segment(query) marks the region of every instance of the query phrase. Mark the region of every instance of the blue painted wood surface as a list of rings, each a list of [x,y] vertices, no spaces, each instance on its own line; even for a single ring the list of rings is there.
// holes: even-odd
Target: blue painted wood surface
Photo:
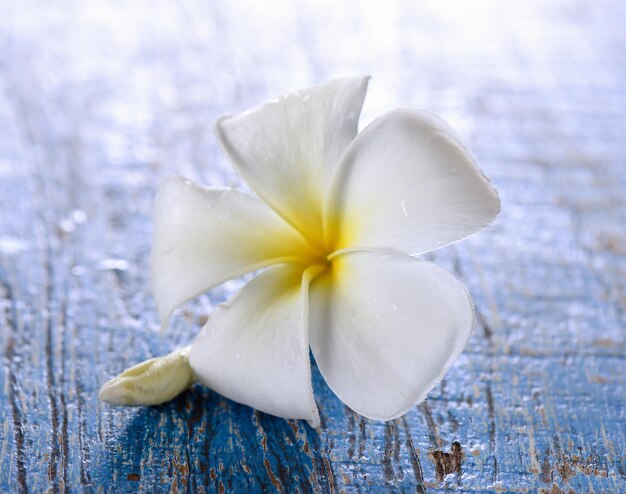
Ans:
[[[626,7],[620,1],[531,2],[503,7],[500,2],[352,2],[231,2],[225,1],[49,2],[0,2],[0,488],[1,492],[311,492],[441,492],[449,490],[489,492],[624,492],[626,484],[626,65]],[[461,133],[502,195],[503,212],[492,229],[429,257],[453,272],[470,288],[479,319],[468,348],[428,399],[402,418],[386,423],[365,420],[348,410],[313,372],[322,421],[320,431],[253,411],[198,385],[166,406],[134,409],[111,408],[97,401],[97,390],[106,379],[139,361],[188,343],[214,306],[238,286],[232,282],[186,306],[168,333],[161,338],[148,280],[152,199],[160,180],[175,173],[212,185],[238,183],[212,137],[212,122],[223,112],[240,110],[276,94],[347,73],[373,74],[362,123],[397,106],[425,107],[442,115]]]

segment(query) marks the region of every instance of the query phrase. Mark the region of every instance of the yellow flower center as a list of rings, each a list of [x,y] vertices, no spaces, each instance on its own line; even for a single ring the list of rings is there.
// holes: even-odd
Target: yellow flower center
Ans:
[[[307,277],[311,280],[323,274],[329,274],[336,269],[337,263],[337,254],[343,247],[346,241],[343,241],[344,235],[339,235],[338,220],[336,215],[329,215],[324,223],[322,228],[318,226],[307,228],[303,226],[298,227],[294,226],[305,242],[297,246],[293,245],[293,254],[295,259],[304,265],[304,271],[307,271]]]

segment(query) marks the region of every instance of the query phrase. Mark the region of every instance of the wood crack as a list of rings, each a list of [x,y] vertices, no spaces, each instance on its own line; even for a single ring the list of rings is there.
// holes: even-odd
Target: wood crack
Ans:
[[[14,436],[16,445],[15,456],[16,460],[18,491],[22,494],[27,493],[25,457],[26,451],[25,447],[24,426],[25,419],[19,402],[18,395],[19,386],[16,375],[13,368],[14,362],[15,339],[17,334],[17,329],[16,325],[17,313],[13,291],[10,285],[2,280],[0,280],[0,287],[4,293],[3,297],[9,302],[5,310],[5,321],[9,330],[5,351],[5,367],[9,383],[8,390],[8,397],[11,410],[11,416]]]
[[[409,457],[416,482],[416,491],[420,494],[425,494],[424,481],[424,477],[420,459],[412,438],[411,432],[405,416],[401,420],[405,431],[406,441],[406,445],[409,452]]]

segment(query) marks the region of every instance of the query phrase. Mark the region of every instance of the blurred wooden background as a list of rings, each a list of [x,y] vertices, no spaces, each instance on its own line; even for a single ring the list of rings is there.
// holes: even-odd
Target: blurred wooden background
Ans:
[[[312,492],[441,492],[454,489],[476,492],[620,492],[626,490],[626,4],[619,1],[387,1],[383,2],[178,0],[98,1],[0,1],[0,492]],[[188,305],[162,338],[156,332],[158,325],[148,280],[152,199],[161,179],[177,173],[213,186],[238,183],[212,135],[212,123],[220,113],[242,110],[266,98],[336,76],[363,73],[373,75],[361,124],[397,106],[422,107],[443,115],[464,138],[501,194],[504,210],[494,226],[482,234],[429,256],[461,278],[473,295],[479,320],[468,348],[426,402],[389,424],[365,420],[345,408],[314,373],[315,385],[323,423],[321,430],[261,414],[198,386],[163,407],[132,409],[111,408],[96,400],[101,383],[132,364],[188,343],[212,309],[238,286],[232,282]]]

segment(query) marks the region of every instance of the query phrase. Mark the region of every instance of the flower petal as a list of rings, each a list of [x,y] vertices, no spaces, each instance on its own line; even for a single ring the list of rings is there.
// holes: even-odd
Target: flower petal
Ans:
[[[217,135],[238,172],[255,191],[283,217],[301,231],[307,232],[312,240],[322,238],[322,213],[324,200],[330,180],[344,152],[357,133],[358,119],[366,92],[368,77],[355,77],[336,80],[293,93],[260,105],[240,115],[223,117],[216,124]]]
[[[233,400],[281,417],[293,419],[307,419],[315,428],[320,424],[312,389],[307,331],[308,285],[308,276],[303,276],[302,268],[286,265],[269,268],[248,283],[233,299],[217,308],[193,343],[190,356],[190,363],[197,379],[212,389]]]
[[[473,307],[467,291],[452,275],[432,264],[406,255],[389,252],[351,251],[334,258],[332,270],[315,280],[310,286],[310,344],[318,366],[327,383],[343,402],[360,414],[373,419],[390,420],[405,413],[442,379],[453,361],[462,351],[470,335],[473,324]]]
[[[400,109],[386,114],[377,119],[358,135],[348,150],[333,182],[326,211],[329,228],[334,229],[337,248],[364,247],[389,249],[411,254],[423,253],[462,239],[488,226],[500,212],[500,201],[496,191],[483,175],[452,129],[440,118],[423,111]]]
[[[169,317],[176,308],[195,296],[223,282],[269,265],[284,261],[284,257],[296,252],[306,252],[307,246],[299,234],[261,201],[234,189],[211,189],[200,186],[182,178],[175,177],[164,182],[158,192],[155,204],[155,225],[152,258],[152,287],[162,324],[166,325]]]

